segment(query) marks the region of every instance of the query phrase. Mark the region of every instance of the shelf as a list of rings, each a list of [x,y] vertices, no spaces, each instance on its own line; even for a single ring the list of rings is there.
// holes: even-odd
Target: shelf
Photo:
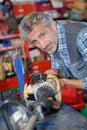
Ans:
[[[51,60],[42,60],[44,61],[37,62],[33,62],[32,64],[32,68],[33,72],[43,72],[51,68]]]
[[[10,89],[10,88],[14,88],[18,86],[19,86],[18,79],[16,75],[15,75],[11,77],[6,76],[6,79],[1,81],[0,82],[0,91],[4,91]],[[14,44],[12,41],[12,44],[7,46],[7,43],[5,47],[4,44],[3,47],[0,47],[0,55],[2,55],[2,59],[3,59],[3,55],[7,54],[7,53],[11,56],[13,56],[13,52],[15,51],[15,53],[17,48],[20,53],[21,53],[22,52],[23,53],[22,47],[22,44],[19,43],[20,42],[22,41],[18,41],[18,43],[17,43]],[[19,33],[17,33],[15,34],[3,36],[0,36],[0,40],[2,41],[5,40],[3,41],[9,40],[7,41],[14,40],[17,38],[21,38],[20,37]],[[28,82],[29,79],[26,77],[27,75],[24,76],[26,82]],[[20,56],[23,60],[24,57],[23,54],[21,54],[20,55]],[[5,52],[6,51],[6,53],[2,53]],[[2,44],[4,43],[0,43]]]
[[[19,86],[19,85],[18,81],[17,76],[13,76],[15,77],[10,77],[4,80],[0,81],[0,91],[4,91],[10,89],[10,88],[14,88],[18,86]],[[29,83],[29,73],[26,73],[24,77],[25,83]]]
[[[4,40],[9,39],[20,37],[20,35],[18,34],[12,34],[12,35],[0,36],[0,40]]]
[[[17,45],[13,46],[5,47],[0,48],[0,52],[5,51],[16,49],[21,48],[21,45]]]

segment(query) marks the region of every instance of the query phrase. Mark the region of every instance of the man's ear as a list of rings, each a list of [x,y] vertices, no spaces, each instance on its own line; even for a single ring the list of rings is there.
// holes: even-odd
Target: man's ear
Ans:
[[[53,20],[50,25],[50,26],[53,31],[57,31],[56,24],[55,20],[54,22]]]

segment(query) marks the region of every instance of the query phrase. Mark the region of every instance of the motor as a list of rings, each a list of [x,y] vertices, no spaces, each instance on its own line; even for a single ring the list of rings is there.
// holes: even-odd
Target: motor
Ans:
[[[31,114],[30,120],[29,121],[25,130],[33,130],[34,128],[34,126],[37,120],[45,119],[44,118],[45,116],[49,114],[52,114],[53,112],[57,112],[60,107],[61,103],[61,90],[60,83],[57,77],[51,74],[47,75],[47,78],[44,74],[40,73],[35,73],[31,75],[30,78],[34,83],[35,84],[28,84],[30,85],[25,84],[24,89],[24,96],[27,107],[28,107]]]

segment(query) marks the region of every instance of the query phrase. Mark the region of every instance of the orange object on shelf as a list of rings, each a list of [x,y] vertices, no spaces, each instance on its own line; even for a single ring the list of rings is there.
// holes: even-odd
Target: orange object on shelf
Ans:
[[[84,11],[87,5],[87,3],[86,2],[76,1],[75,1],[72,6],[72,8],[79,9],[77,10]]]
[[[0,62],[0,80],[4,80],[6,77],[4,66],[2,62]]]

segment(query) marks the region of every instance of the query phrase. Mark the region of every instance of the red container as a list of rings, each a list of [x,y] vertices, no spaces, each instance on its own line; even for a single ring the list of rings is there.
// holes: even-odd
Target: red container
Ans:
[[[14,11],[15,16],[26,15],[27,14],[35,11],[35,8],[34,3],[26,3],[28,4],[24,3],[26,4],[14,4],[13,9],[13,13]]]
[[[74,88],[70,88],[69,87],[65,88],[62,88],[62,102],[63,102],[73,108],[77,110],[79,110],[85,107],[84,96],[84,90]]]
[[[51,4],[50,2],[38,2],[40,3],[35,3],[35,7],[36,11],[42,11],[53,10],[54,9]]]

